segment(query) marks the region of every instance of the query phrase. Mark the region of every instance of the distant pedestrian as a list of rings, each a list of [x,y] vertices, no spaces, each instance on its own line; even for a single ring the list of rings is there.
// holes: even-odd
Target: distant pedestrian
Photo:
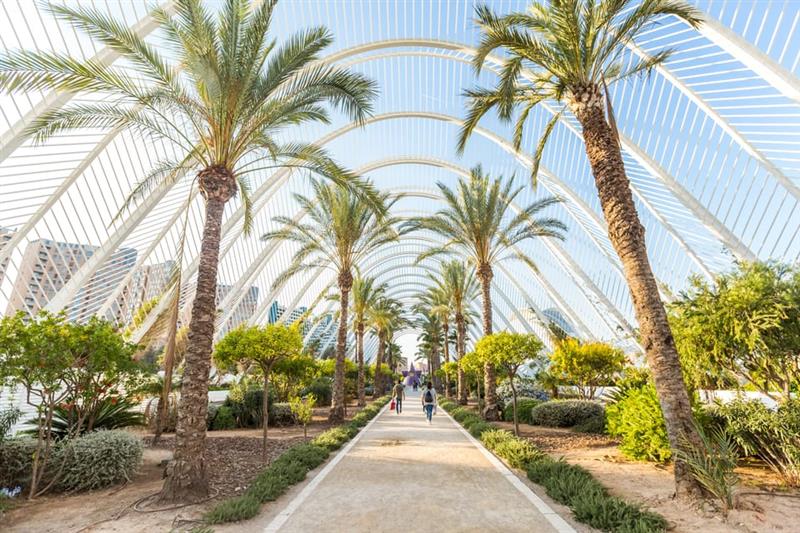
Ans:
[[[395,406],[397,414],[401,414],[402,410],[402,403],[405,398],[405,387],[403,383],[402,379],[400,379],[393,389],[393,397],[395,400]]]
[[[421,396],[423,408],[425,412],[428,423],[432,424],[432,417],[437,405],[437,397],[436,390],[432,387],[432,383],[430,381],[426,383],[426,387]]]

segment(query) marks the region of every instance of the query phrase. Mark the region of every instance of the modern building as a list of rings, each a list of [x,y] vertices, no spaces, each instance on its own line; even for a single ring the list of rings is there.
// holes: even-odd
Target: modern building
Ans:
[[[22,257],[9,299],[6,314],[13,314],[19,311],[35,314],[46,305],[93,254],[99,248],[93,245],[62,242],[46,239],[39,239],[28,243]],[[94,312],[111,293],[116,285],[135,263],[137,254],[136,250],[129,248],[123,248],[114,253],[79,290],[76,296],[65,309],[69,317],[73,319],[85,318]]]
[[[5,248],[6,243],[12,239],[14,234],[14,230],[0,226],[0,252]],[[9,263],[10,259],[10,255],[0,262],[0,284],[2,283],[5,277],[5,273]]]
[[[254,286],[250,286],[231,315],[223,326],[221,327],[219,335],[223,336],[229,331],[235,328],[253,316],[258,306],[259,287]],[[216,297],[218,306],[230,292],[234,287],[231,285],[218,284]]]

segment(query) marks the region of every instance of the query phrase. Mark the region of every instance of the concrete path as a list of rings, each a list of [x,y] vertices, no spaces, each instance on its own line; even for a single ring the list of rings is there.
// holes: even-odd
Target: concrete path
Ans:
[[[574,530],[501,463],[484,449],[440,409],[432,424],[428,424],[422,411],[419,395],[409,392],[401,415],[385,410],[306,487],[264,530],[303,533],[315,531],[336,532],[393,532],[416,528],[439,532],[574,532]]]

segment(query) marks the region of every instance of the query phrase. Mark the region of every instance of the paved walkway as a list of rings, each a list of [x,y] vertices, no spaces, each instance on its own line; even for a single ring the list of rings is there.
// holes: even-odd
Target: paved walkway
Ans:
[[[409,393],[401,416],[386,410],[359,434],[354,444],[332,459],[331,463],[267,526],[266,531],[307,533],[313,531],[338,532],[393,532],[417,528],[439,532],[574,532],[570,527],[488,452],[476,446],[475,442],[440,409],[430,426],[425,419],[418,394]]]

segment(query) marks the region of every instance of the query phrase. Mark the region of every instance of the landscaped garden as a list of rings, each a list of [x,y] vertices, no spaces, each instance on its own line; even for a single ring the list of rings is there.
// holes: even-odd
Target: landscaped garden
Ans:
[[[0,318],[0,529],[14,531],[188,531],[261,527],[265,516],[292,515],[345,455],[322,467],[391,402],[397,408],[368,431],[410,434],[366,439],[355,458],[376,457],[399,484],[409,461],[472,484],[475,471],[533,504],[522,532],[540,519],[588,532],[783,532],[796,530],[800,507],[800,288],[797,145],[798,90],[795,31],[800,14],[793,2],[744,3],[728,10],[679,0],[533,0],[517,13],[501,2],[311,2],[175,0],[149,4],[82,1],[4,4],[0,19],[10,29],[0,57],[0,303],[6,310]],[[357,512],[392,530],[409,522],[367,467],[346,480],[349,491],[372,486],[377,508],[366,509],[348,492],[330,524],[352,523]],[[476,490],[463,495],[463,517],[476,498],[507,519],[517,509]],[[415,453],[459,445],[465,465]],[[423,519],[441,529],[445,508],[427,507]],[[475,518],[475,528],[497,529],[489,512]],[[477,442],[436,414],[436,403]],[[423,474],[414,480],[422,494],[435,488]],[[430,389],[401,401],[411,385]],[[762,25],[753,37],[750,23],[754,12]],[[436,127],[405,128],[429,119]],[[514,471],[514,480],[486,449]]]

